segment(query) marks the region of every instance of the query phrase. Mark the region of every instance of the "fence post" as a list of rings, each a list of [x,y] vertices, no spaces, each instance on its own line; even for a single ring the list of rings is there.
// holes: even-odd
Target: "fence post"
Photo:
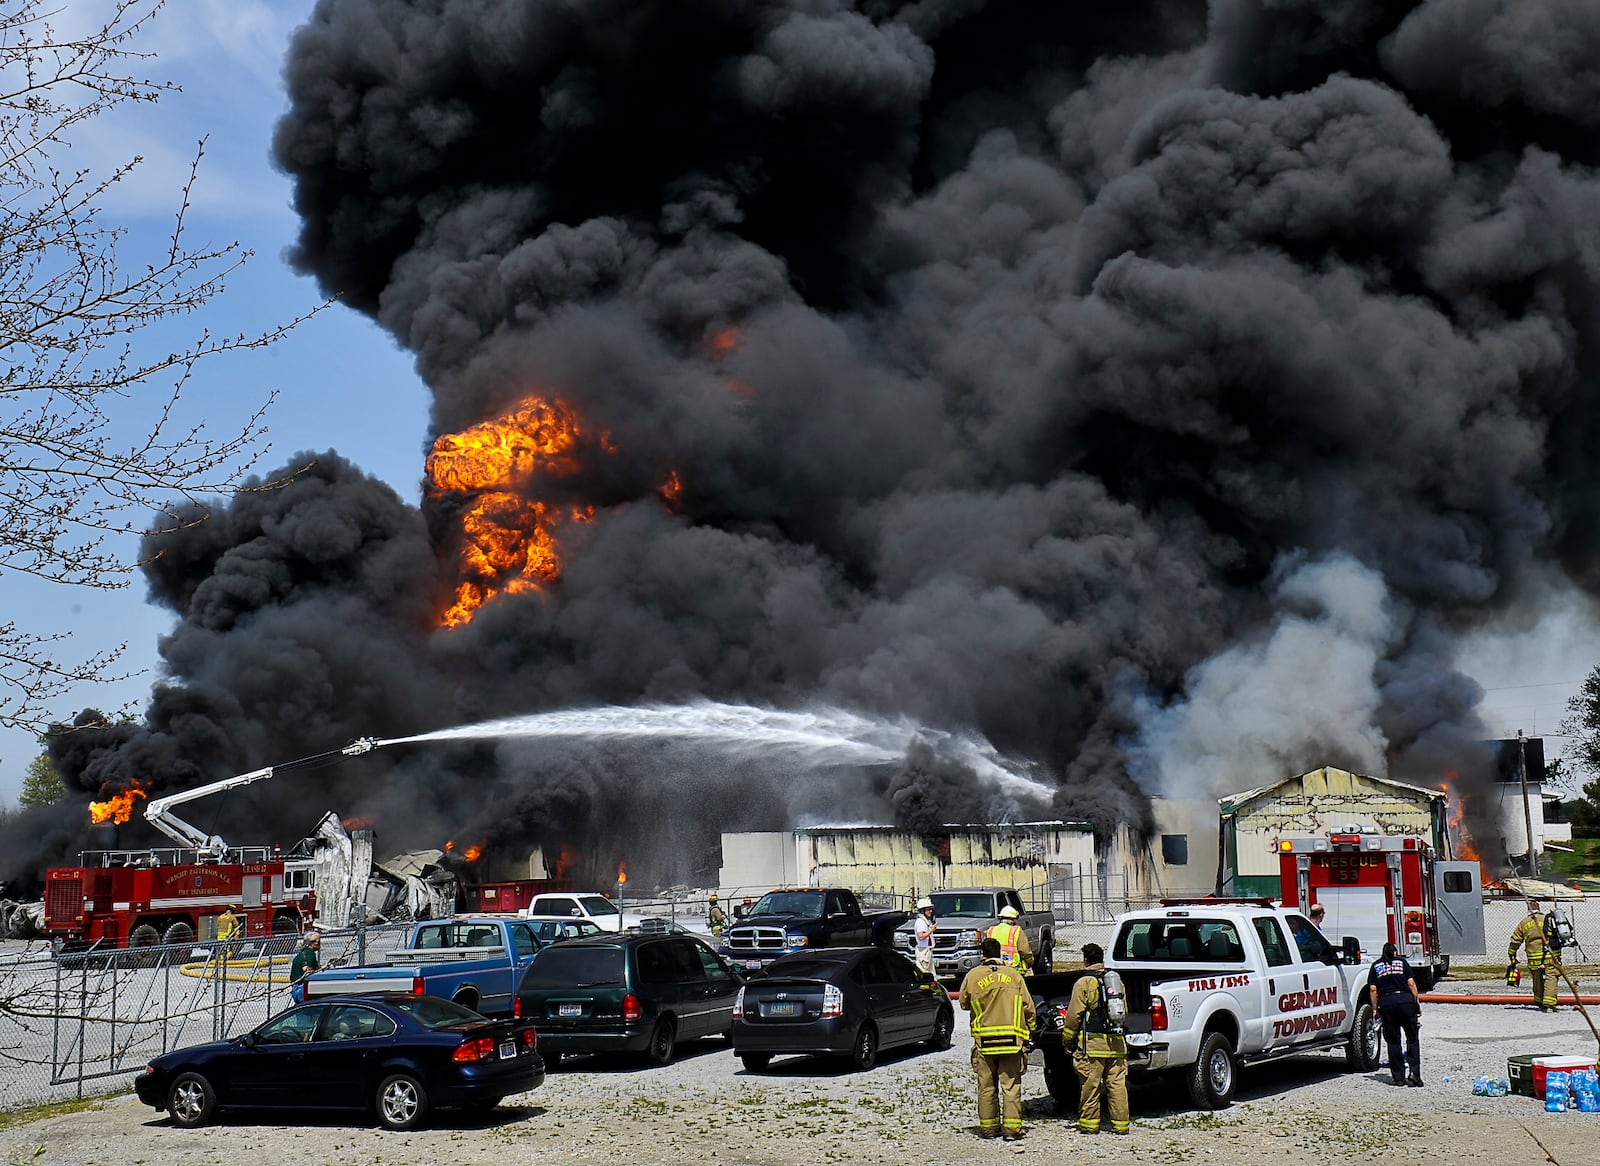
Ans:
[[[367,915],[365,902],[356,904],[355,911],[357,950],[357,966],[366,966],[366,932],[367,926],[366,919]]]

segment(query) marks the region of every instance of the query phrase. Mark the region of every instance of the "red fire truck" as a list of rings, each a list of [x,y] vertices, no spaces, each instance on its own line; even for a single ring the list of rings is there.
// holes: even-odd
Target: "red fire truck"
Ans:
[[[1375,957],[1385,942],[1393,942],[1416,970],[1419,988],[1426,991],[1449,971],[1451,955],[1482,954],[1486,949],[1479,863],[1440,859],[1424,839],[1413,835],[1381,835],[1372,827],[1349,826],[1319,837],[1278,839],[1281,885],[1285,903],[1304,912],[1319,902],[1327,912],[1321,930],[1337,944],[1346,936],[1357,936],[1366,955]]]
[[[294,888],[284,859],[267,848],[246,848],[228,855],[228,861],[207,861],[195,850],[86,851],[83,866],[47,870],[45,889],[45,931],[68,951],[88,947],[139,947],[217,939],[217,918],[232,904],[248,938],[299,932],[316,914],[315,890]]]
[[[232,847],[216,835],[208,835],[170,812],[176,805],[262,780],[292,769],[310,768],[369,751],[383,743],[364,737],[345,748],[250,772],[147,802],[144,813],[150,823],[180,845],[176,848],[85,852],[78,867],[49,869],[46,874],[44,923],[46,933],[64,950],[180,944],[217,938],[217,919],[232,905],[243,926],[242,940],[298,932],[317,915],[316,874],[323,864],[308,853],[284,855],[275,847]]]

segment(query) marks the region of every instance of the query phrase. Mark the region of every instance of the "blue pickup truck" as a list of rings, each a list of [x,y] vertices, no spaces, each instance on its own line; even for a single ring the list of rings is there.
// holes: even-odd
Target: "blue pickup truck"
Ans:
[[[489,1016],[511,1016],[517,987],[523,971],[542,945],[529,922],[502,916],[463,916],[416,923],[404,948],[386,954],[384,964],[349,967],[328,967],[312,973],[291,990],[296,1001],[322,996],[400,992],[444,997]]]

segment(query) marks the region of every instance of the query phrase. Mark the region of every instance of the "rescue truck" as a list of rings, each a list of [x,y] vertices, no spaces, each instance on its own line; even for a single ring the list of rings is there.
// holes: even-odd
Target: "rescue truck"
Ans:
[[[43,928],[60,951],[180,944],[217,939],[218,919],[231,905],[242,926],[241,941],[298,933],[314,919],[341,927],[348,887],[365,885],[362,844],[345,833],[336,815],[327,814],[312,835],[286,854],[277,847],[232,847],[217,835],[207,835],[171,812],[176,805],[262,780],[291,769],[302,769],[371,751],[378,743],[366,737],[342,749],[247,773],[147,802],[146,820],[180,845],[162,849],[83,851],[79,866],[46,871]],[[319,904],[318,885],[340,890]],[[370,836],[365,840],[364,858],[370,864]]]
[[[1282,838],[1277,841],[1284,904],[1307,914],[1314,903],[1324,906],[1323,932],[1330,936],[1357,936],[1366,958],[1377,958],[1383,943],[1392,941],[1416,971],[1419,989],[1426,991],[1449,972],[1451,956],[1485,953],[1484,913],[1478,862],[1441,859],[1424,839],[1416,836],[1378,834],[1374,828],[1351,825],[1318,837]]]

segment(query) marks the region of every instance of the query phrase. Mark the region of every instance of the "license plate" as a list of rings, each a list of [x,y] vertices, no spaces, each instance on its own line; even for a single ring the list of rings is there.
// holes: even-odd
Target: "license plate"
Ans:
[[[791,1017],[799,1014],[799,1004],[795,1002],[775,1002],[767,1005],[767,1014],[776,1017]]]
[[[500,1044],[499,1053],[501,1059],[514,1059],[517,1055],[517,1047],[514,1041],[505,1041]]]
[[[577,1017],[582,1015],[582,1005],[573,1003],[575,1004],[560,1004],[558,1007],[558,1015],[561,1017]]]
[[[759,960],[746,960],[743,965],[746,970],[760,970],[763,963]]]

